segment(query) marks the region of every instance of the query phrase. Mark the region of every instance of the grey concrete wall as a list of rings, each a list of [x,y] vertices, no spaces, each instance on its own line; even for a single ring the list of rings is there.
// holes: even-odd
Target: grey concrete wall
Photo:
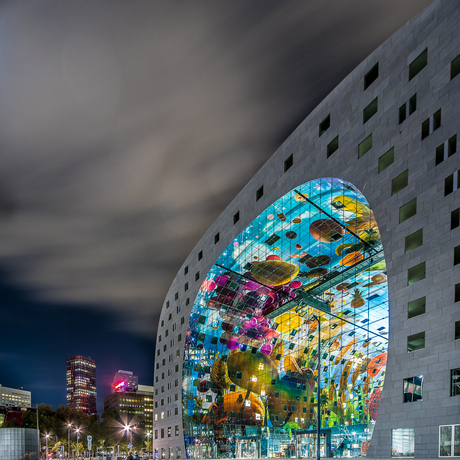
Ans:
[[[460,280],[460,265],[453,266],[453,248],[460,244],[460,228],[450,230],[451,211],[460,207],[460,190],[444,197],[444,179],[460,168],[460,151],[435,166],[435,148],[457,133],[460,139],[460,76],[450,80],[450,62],[460,54],[460,3],[456,0],[437,0],[420,15],[412,19],[374,52],[334,89],[281,146],[212,225],[185,261],[168,292],[157,332],[163,339],[157,346],[155,368],[155,399],[159,405],[155,412],[160,420],[154,422],[154,431],[172,427],[172,437],[154,440],[154,448],[181,446],[185,458],[181,409],[181,382],[184,341],[190,311],[202,280],[226,246],[270,204],[296,186],[320,177],[338,177],[351,182],[361,190],[373,209],[381,232],[387,264],[390,308],[390,334],[387,369],[379,413],[368,456],[378,458],[391,456],[391,429],[414,427],[416,440],[415,457],[420,458],[438,458],[438,425],[460,423],[460,397],[450,397],[450,370],[460,367],[460,340],[454,341],[454,322],[460,320],[460,303],[454,303],[454,287]],[[403,404],[403,378],[424,375],[423,401]],[[438,111],[442,109],[442,126],[421,141],[421,123]],[[409,82],[409,63],[428,47],[428,65]],[[407,302],[426,295],[426,314],[409,319],[407,313]],[[423,245],[405,255],[405,237],[423,227]],[[426,336],[426,348],[407,353],[407,336],[423,331]],[[426,278],[409,286],[407,280],[408,269],[426,261]],[[399,107],[417,93],[417,110],[399,125]],[[417,214],[404,222],[399,224],[399,207],[417,197]],[[409,184],[392,197],[391,181],[408,168]],[[392,147],[395,153],[394,163],[379,174],[378,169],[379,157]],[[378,61],[380,77],[364,92],[363,77]],[[378,96],[378,113],[363,125],[363,109]],[[372,132],[373,148],[358,160],[358,144]],[[330,113],[332,126],[319,138],[318,125]],[[327,159],[327,144],[339,134],[339,149]],[[294,166],[284,174],[284,160],[293,153]],[[256,202],[256,189],[264,185],[264,196]],[[232,217],[239,210],[240,221],[234,226]],[[221,240],[214,245],[214,235],[219,232]],[[180,427],[179,436],[173,436],[176,424]],[[203,258],[198,260],[199,251],[203,251]],[[195,281],[197,271],[201,279]],[[186,281],[190,289],[184,291]],[[159,418],[163,410],[166,418]],[[165,340],[166,328],[170,334]],[[160,407],[161,398],[166,406]],[[188,275],[183,274],[188,265]],[[174,401],[177,392],[180,399]]]

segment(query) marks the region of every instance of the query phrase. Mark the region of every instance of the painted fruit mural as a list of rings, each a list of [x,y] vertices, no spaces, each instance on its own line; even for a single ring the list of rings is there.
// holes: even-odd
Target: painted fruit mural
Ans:
[[[193,447],[199,444],[213,447],[212,455],[223,456],[231,439],[255,439],[286,438],[315,429],[320,415],[322,428],[330,428],[332,433],[365,432],[364,443],[369,441],[377,415],[385,373],[388,331],[388,301],[386,267],[379,232],[373,213],[363,195],[352,185],[339,179],[322,178],[296,188],[272,204],[231,242],[208,273],[194,302],[186,336],[183,372],[183,416],[187,456],[193,457]],[[318,392],[320,411],[318,415]]]

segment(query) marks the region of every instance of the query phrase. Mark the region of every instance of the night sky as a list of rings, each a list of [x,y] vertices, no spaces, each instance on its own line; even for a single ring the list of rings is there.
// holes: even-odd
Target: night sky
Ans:
[[[81,354],[97,360],[98,409],[101,413],[112,377],[119,368],[135,372],[141,384],[152,384],[156,327],[163,299],[175,274],[202,234],[259,168],[318,103],[371,52],[402,25],[429,4],[430,0],[388,0],[381,2],[350,0],[150,1],[3,1],[0,9],[0,384],[32,390],[32,403],[47,403],[55,407],[66,402],[66,357]]]

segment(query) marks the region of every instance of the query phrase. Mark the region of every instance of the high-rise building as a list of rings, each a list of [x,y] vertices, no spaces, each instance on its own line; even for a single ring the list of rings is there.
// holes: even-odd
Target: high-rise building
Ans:
[[[133,374],[133,372],[120,370],[114,376],[112,388],[112,394],[104,399],[104,411],[116,410],[125,423],[132,423],[143,429],[147,433],[152,432],[153,414],[153,386],[141,385],[138,384],[138,377]]]
[[[236,458],[298,458],[321,457],[417,458],[460,457],[460,154],[460,1],[436,0],[376,49],[313,110],[214,222],[183,263],[166,296],[158,325],[155,358],[155,393],[154,428],[155,457],[163,459]]]
[[[119,370],[114,376],[113,380],[112,393],[116,392],[137,391],[138,385],[138,376],[135,376],[132,371]]]
[[[79,355],[67,358],[67,406],[73,409],[79,410],[88,415],[96,414],[96,400],[97,396],[96,389],[96,362],[89,357]]]
[[[31,407],[31,391],[26,391],[21,388],[17,389],[5,387],[0,384],[0,392],[1,398],[0,405],[12,407]]]

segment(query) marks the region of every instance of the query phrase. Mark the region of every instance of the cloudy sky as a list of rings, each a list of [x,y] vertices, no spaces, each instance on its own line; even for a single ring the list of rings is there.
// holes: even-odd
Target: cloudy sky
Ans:
[[[413,16],[425,8],[431,0],[387,0],[383,2],[359,0],[105,1],[13,1],[0,3],[0,243],[0,384],[32,390],[32,403],[65,404],[65,358],[80,353],[97,360],[99,411],[109,391],[108,382],[119,368],[136,372],[142,383],[151,385],[156,325],[163,298],[180,265],[207,228],[270,155],[321,100],[374,49]]]

